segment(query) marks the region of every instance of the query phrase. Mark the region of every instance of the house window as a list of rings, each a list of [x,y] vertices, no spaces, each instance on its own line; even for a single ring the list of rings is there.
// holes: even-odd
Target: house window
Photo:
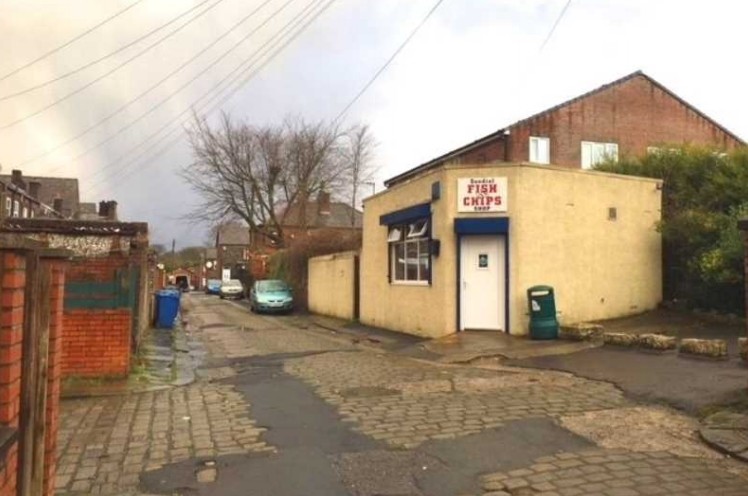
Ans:
[[[550,139],[545,137],[529,137],[529,162],[541,164],[550,164]]]
[[[618,159],[618,145],[615,143],[605,143],[581,141],[581,165],[583,169],[590,169],[599,164],[608,160],[617,161]]]
[[[427,219],[422,219],[406,224],[389,226],[388,239],[391,265],[390,270],[392,282],[401,283],[407,283],[428,284],[430,280],[430,270],[431,260],[430,256],[429,223]]]
[[[20,205],[18,200],[14,200],[13,205],[13,209],[12,216],[14,217],[18,217],[20,214]]]
[[[7,197],[5,199],[5,213],[6,217],[10,217],[12,214],[12,202],[11,198]]]
[[[24,206],[23,209],[22,217],[24,218],[28,218],[29,214],[28,212],[28,208]]]

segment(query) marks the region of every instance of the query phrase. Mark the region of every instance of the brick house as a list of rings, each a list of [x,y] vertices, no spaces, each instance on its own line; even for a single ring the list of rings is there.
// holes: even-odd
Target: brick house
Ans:
[[[447,163],[483,164],[500,162],[550,164],[564,167],[588,169],[606,159],[627,156],[641,156],[659,147],[676,144],[706,145],[728,150],[745,145],[744,141],[641,71],[629,75],[508,126],[385,181],[387,187],[400,183],[425,171]]]
[[[243,271],[248,271],[253,278],[261,278],[266,276],[268,256],[278,250],[277,242],[262,229],[252,230],[242,223],[234,222],[222,225],[218,228],[216,237],[217,261],[215,266],[219,273],[223,270],[231,270],[232,278],[242,278]],[[302,206],[297,204],[286,209],[282,216],[283,233],[287,244],[302,239],[313,231],[323,229],[332,236],[361,231],[363,215],[360,211],[343,202],[333,202],[328,192],[320,192],[316,200],[307,202]]]
[[[45,187],[36,177],[24,178],[20,170],[13,170],[11,175],[0,175],[0,219],[12,217],[23,218],[48,217],[59,218],[65,218],[64,201],[53,196],[49,186]],[[75,180],[75,195],[77,199],[77,180]]]

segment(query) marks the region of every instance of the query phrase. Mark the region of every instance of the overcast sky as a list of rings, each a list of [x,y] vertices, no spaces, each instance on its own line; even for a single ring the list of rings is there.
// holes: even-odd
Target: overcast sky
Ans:
[[[298,37],[264,66],[251,64],[277,33],[307,7],[316,8],[318,0],[210,0],[169,26],[117,55],[51,85],[0,102],[0,162],[4,173],[19,167],[27,174],[80,177],[83,201],[118,200],[122,219],[150,222],[153,242],[169,243],[175,237],[178,247],[205,241],[205,228],[180,221],[178,217],[196,201],[175,172],[191,158],[185,139],[176,139],[190,107],[222,109],[255,124],[278,122],[291,113],[312,120],[335,118],[434,6],[435,0],[336,0]],[[344,123],[368,122],[378,142],[375,160],[381,181],[524,117],[640,69],[744,139],[748,138],[748,114],[745,93],[748,82],[744,35],[748,5],[734,0],[573,0],[548,43],[540,49],[568,0],[445,0],[417,35],[350,111]],[[4,0],[0,5],[0,79],[136,1],[131,0]],[[45,82],[103,56],[203,2],[199,0],[142,0],[122,15],[55,54],[0,81],[0,98]],[[220,106],[213,105],[216,85],[242,63],[256,74]],[[92,85],[35,116],[31,115],[112,70],[207,8],[205,13],[141,56]],[[261,9],[188,65],[133,103],[129,103],[199,53],[263,3]]]

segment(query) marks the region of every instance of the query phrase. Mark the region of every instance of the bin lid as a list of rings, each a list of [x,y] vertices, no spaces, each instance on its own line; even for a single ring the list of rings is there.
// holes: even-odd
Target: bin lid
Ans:
[[[538,291],[553,292],[554,290],[552,286],[544,285],[537,285],[529,288],[528,287],[528,292],[534,292]]]

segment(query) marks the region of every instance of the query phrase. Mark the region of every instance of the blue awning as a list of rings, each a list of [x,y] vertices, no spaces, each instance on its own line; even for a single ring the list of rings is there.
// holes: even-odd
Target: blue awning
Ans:
[[[430,207],[430,203],[423,203],[399,210],[380,216],[380,225],[387,225],[402,224],[429,217],[431,213]]]

